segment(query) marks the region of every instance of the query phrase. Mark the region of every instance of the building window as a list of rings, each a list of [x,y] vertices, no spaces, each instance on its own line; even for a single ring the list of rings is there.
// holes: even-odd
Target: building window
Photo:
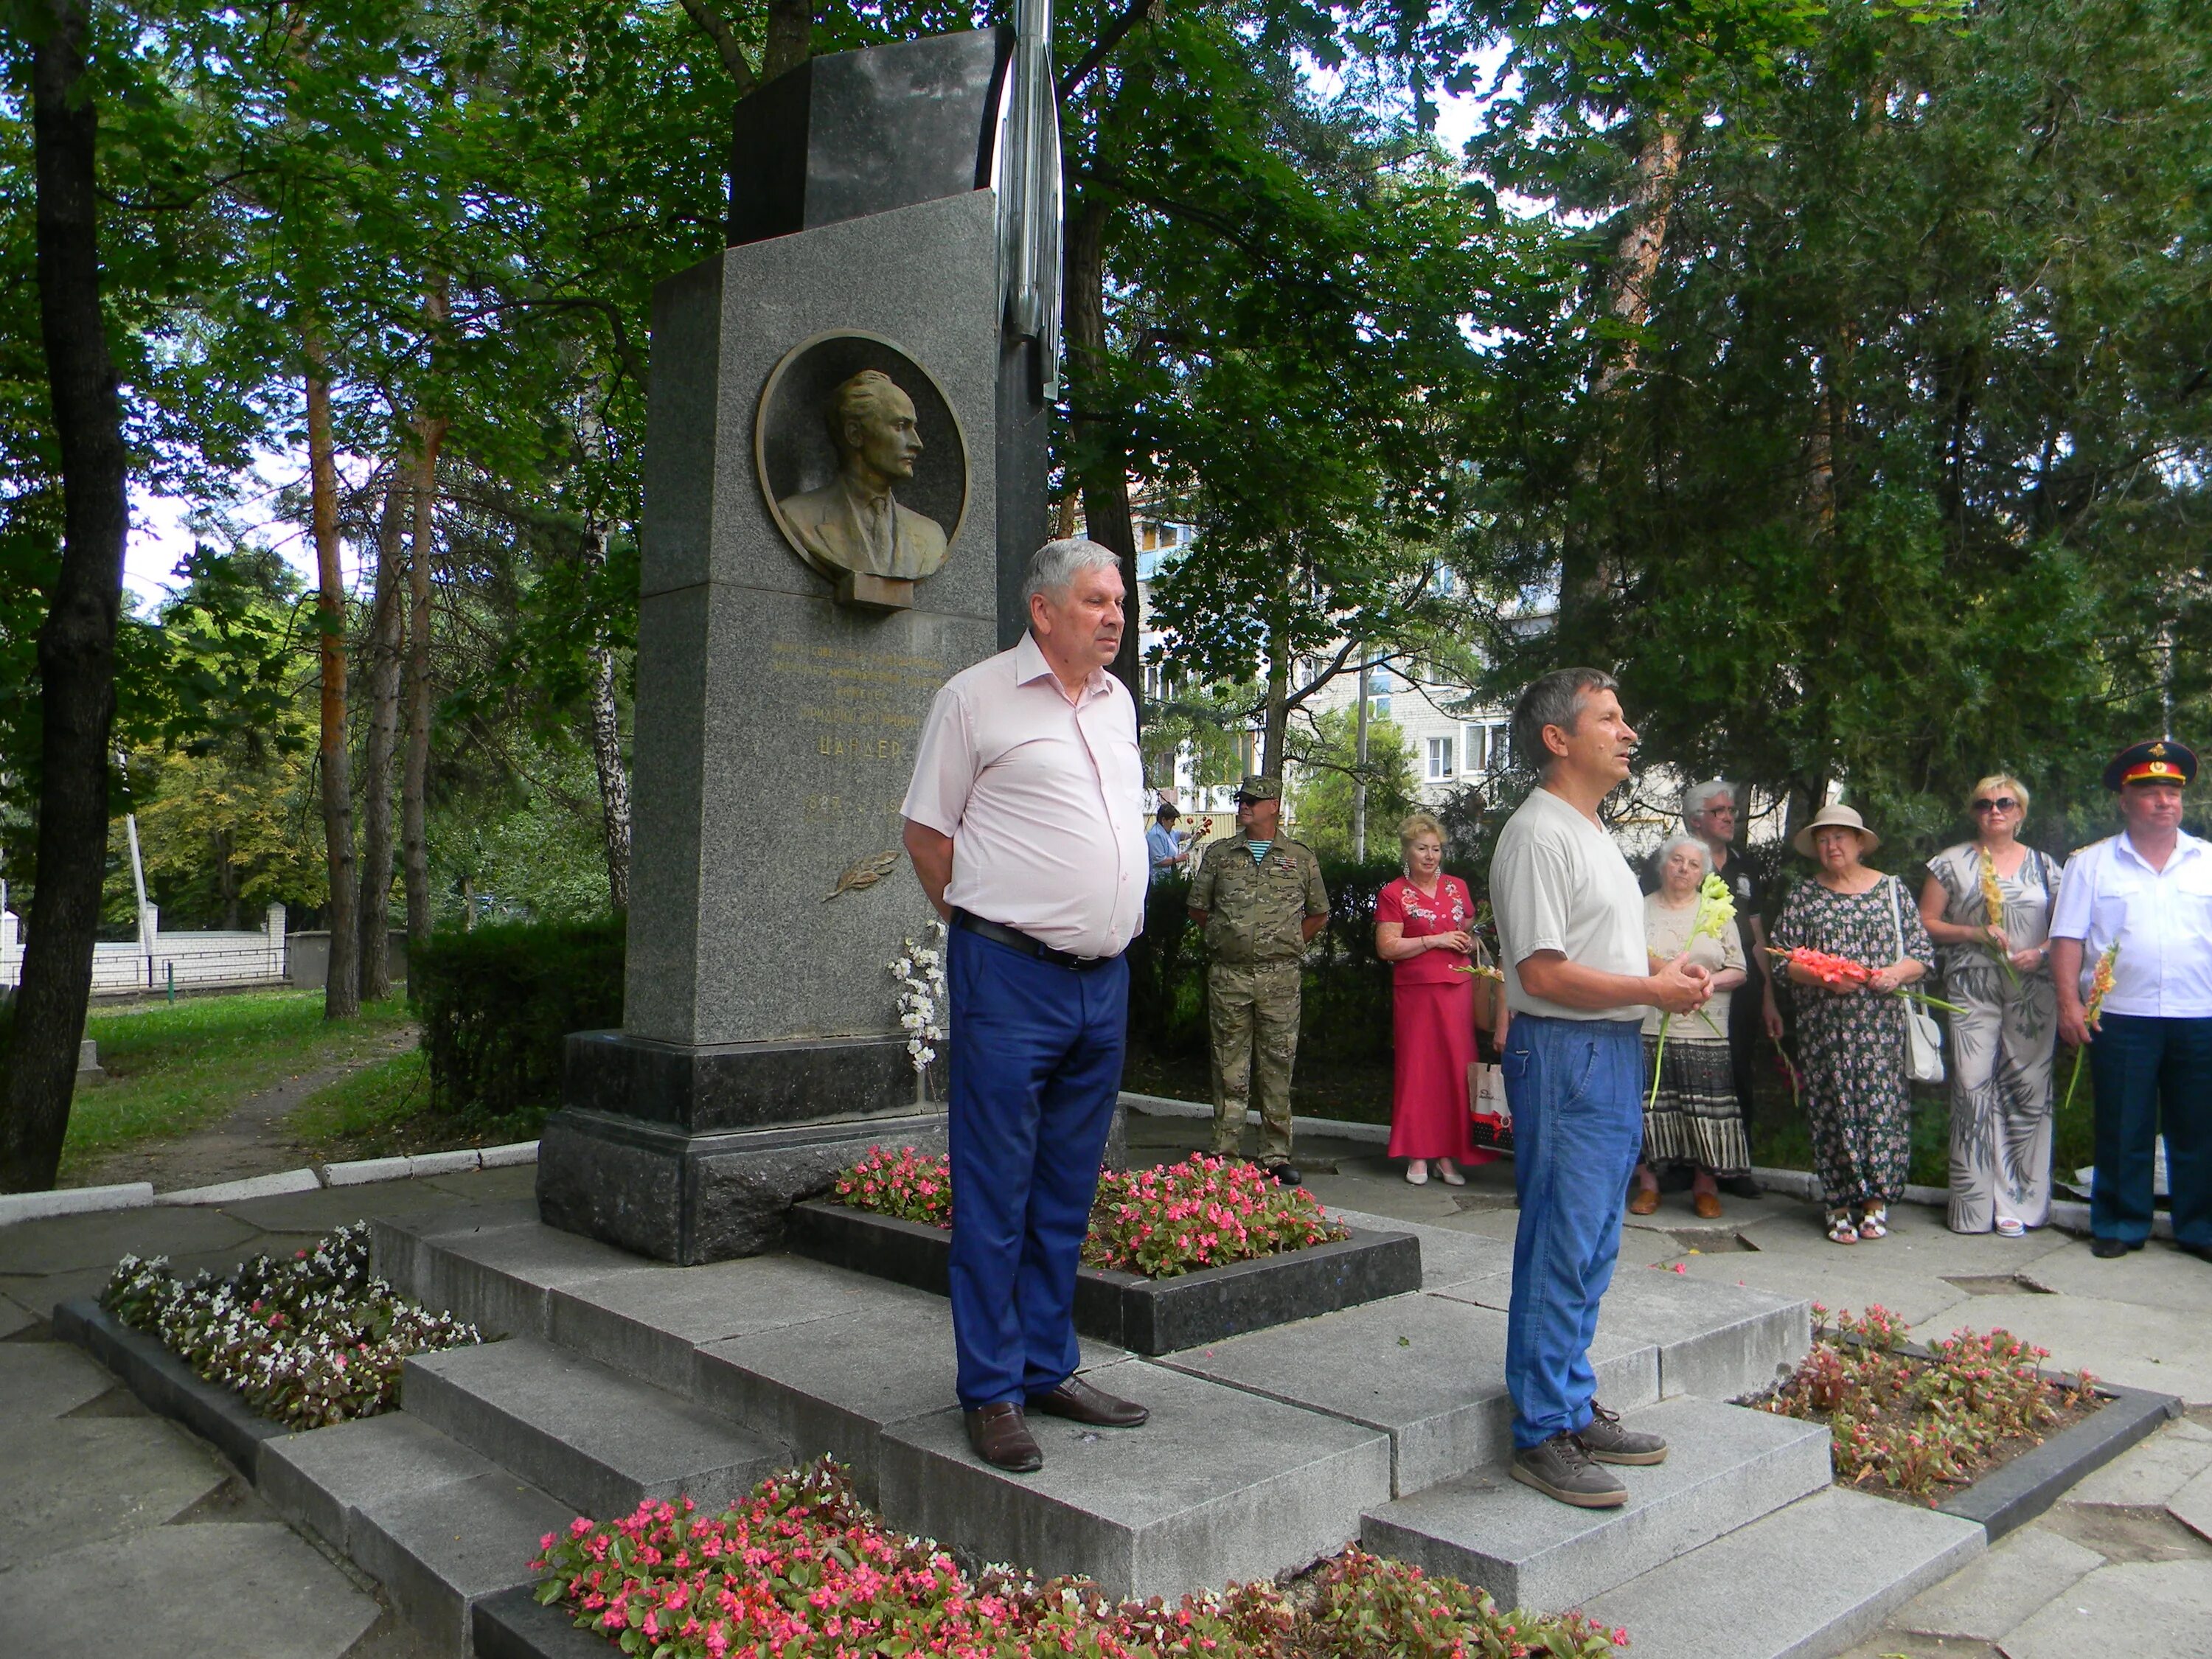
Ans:
[[[1449,736],[1429,738],[1426,741],[1426,780],[1432,782],[1449,780],[1454,775],[1453,739]]]
[[[1510,723],[1469,723],[1464,726],[1464,768],[1469,774],[1494,774],[1510,768]]]

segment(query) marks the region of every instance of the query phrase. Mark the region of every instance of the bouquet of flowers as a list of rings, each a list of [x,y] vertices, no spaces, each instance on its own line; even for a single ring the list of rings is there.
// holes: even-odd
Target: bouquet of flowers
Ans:
[[[2113,984],[2116,961],[2119,947],[2117,939],[2099,957],[2084,1009],[2084,1024],[2094,1030],[2098,1025],[2103,1003]],[[2087,1050],[2085,1046],[2076,1049],[2067,1094],[2061,1110],[2070,1108]]]
[[[1994,863],[1986,848],[1979,850],[1979,888],[1984,904],[1988,926],[2002,929],[2004,926],[2005,904]],[[2016,987],[2021,983],[2019,975],[2011,960],[2008,949],[1985,937],[1980,943],[1992,952],[2010,982]]]
[[[1686,951],[1701,938],[1724,939],[1726,930],[1735,925],[1735,911],[1732,893],[1717,873],[1708,872],[1700,888],[1698,908],[1684,947]],[[1673,1015],[1662,1016],[1655,1056],[1655,1070],[1646,1109],[1656,1104],[1668,1033]],[[1700,1008],[1699,1016],[1717,1036],[1724,1036],[1709,1014]]]
[[[1875,970],[1856,962],[1804,946],[1786,950],[1769,946],[1767,952],[1787,966],[1794,966],[1818,981],[1832,987],[1863,987],[1869,983]],[[1954,1014],[1966,1012],[1954,1005],[1901,985],[1887,994]]]

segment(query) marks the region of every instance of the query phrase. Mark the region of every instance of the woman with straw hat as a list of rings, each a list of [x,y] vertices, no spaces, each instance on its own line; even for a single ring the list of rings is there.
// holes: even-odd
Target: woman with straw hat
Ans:
[[[1804,947],[1855,963],[1869,971],[1863,980],[1829,981],[1791,962],[1787,976],[1797,988],[1797,1061],[1832,1242],[1847,1245],[1886,1237],[1887,1204],[1902,1195],[1908,1168],[1910,1109],[1905,1004],[1892,993],[1932,973],[1935,952],[1917,908],[1899,882],[1863,862],[1881,842],[1851,807],[1824,806],[1793,838],[1792,848],[1817,863],[1816,874],[1792,892],[1773,931],[1776,945],[1785,951]]]

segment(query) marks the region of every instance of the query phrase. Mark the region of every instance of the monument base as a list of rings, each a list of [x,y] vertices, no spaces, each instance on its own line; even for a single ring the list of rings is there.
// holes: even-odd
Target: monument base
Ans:
[[[946,1150],[946,1121],[942,1109],[747,1130],[700,1132],[573,1107],[557,1112],[544,1124],[538,1146],[537,1194],[541,1218],[548,1224],[678,1265],[691,1266],[778,1249],[784,1242],[785,1215],[793,1200],[826,1193],[836,1176],[876,1146],[911,1146],[933,1156]]]
[[[603,1030],[570,1034],[565,1048],[563,1109],[549,1120],[540,1137],[538,1186],[540,1216],[549,1224],[674,1263],[692,1265],[781,1249],[785,1212],[794,1200],[825,1193],[836,1174],[878,1144],[945,1150],[945,1108],[921,1102],[902,1035],[685,1046]]]

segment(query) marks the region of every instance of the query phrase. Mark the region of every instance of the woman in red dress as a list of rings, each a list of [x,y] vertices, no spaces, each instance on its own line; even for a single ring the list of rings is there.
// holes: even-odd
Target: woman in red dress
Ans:
[[[1473,1145],[1468,1085],[1475,1048],[1477,980],[1466,970],[1475,963],[1474,905],[1465,882],[1441,872],[1444,834],[1437,818],[1417,811],[1400,826],[1406,876],[1384,885],[1377,897],[1376,953],[1394,966],[1395,1089],[1389,1157],[1407,1158],[1406,1179],[1415,1185],[1426,1182],[1431,1161],[1446,1184],[1464,1184],[1456,1164],[1487,1162],[1496,1155]]]

